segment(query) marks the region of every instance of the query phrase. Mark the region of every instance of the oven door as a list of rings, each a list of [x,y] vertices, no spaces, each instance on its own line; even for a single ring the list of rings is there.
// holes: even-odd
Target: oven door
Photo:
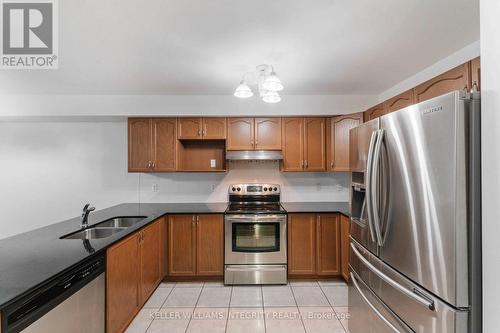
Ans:
[[[287,237],[286,224],[287,218],[285,214],[262,215],[246,214],[232,214],[225,217],[225,264],[236,265],[241,265],[248,264],[252,265],[259,264],[285,264],[287,260],[286,247],[287,249]]]

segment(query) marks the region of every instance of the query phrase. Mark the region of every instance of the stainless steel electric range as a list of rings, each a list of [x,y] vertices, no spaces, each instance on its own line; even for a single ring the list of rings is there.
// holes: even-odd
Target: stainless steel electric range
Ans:
[[[280,203],[280,186],[276,184],[234,184],[229,187],[229,203],[225,217],[225,269],[224,276],[225,284],[231,285],[236,284],[287,284],[287,215]]]

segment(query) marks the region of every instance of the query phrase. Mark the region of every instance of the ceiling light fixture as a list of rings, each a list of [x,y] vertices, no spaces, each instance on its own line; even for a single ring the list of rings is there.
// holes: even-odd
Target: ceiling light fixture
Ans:
[[[248,98],[254,95],[248,84],[257,85],[260,96],[265,103],[277,103],[281,101],[281,98],[278,92],[284,89],[283,85],[274,71],[273,65],[258,65],[255,72],[247,72],[234,92],[234,96],[240,98]],[[253,80],[246,79],[252,73]]]

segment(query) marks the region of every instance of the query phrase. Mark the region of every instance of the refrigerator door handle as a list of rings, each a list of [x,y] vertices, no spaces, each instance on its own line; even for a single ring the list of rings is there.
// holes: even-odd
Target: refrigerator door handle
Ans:
[[[377,131],[378,132],[373,155],[372,166],[372,173],[370,178],[371,182],[370,187],[370,195],[372,198],[372,206],[373,223],[378,246],[383,246],[382,239],[381,229],[380,222],[381,218],[380,213],[380,202],[379,179],[380,175],[379,173],[380,159],[384,136],[385,131],[382,129]]]
[[[371,186],[372,186],[371,182],[372,176],[373,152],[378,133],[373,130],[369,146],[367,161],[366,174],[366,202],[367,216],[370,235],[373,242],[376,242],[374,229],[373,226],[373,212],[371,192]]]
[[[358,292],[362,298],[374,313],[395,333],[403,333],[397,329],[389,320],[385,318],[382,314],[368,299],[359,286],[354,274],[351,274],[351,278],[354,285]]]
[[[354,253],[365,265],[367,267],[380,278],[390,285],[410,298],[423,305],[427,307],[431,311],[435,311],[435,306],[434,302],[427,299],[427,298],[420,295],[421,293],[420,291],[416,292],[408,289],[393,280],[378,269],[367,260],[358,250],[352,242],[350,245]]]

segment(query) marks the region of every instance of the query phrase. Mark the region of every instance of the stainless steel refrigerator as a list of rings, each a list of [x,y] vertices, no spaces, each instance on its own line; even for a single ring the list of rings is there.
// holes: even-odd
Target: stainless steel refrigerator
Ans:
[[[426,333],[470,332],[481,333],[481,327],[480,140],[480,94],[456,91],[406,108],[365,123],[350,132],[350,162],[352,170],[350,240],[349,333],[415,332]]]

